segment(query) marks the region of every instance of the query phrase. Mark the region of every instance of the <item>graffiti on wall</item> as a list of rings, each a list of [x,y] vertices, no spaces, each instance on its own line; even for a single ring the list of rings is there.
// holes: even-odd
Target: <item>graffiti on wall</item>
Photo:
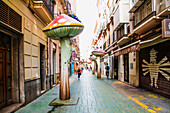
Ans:
[[[158,64],[156,60],[157,56],[157,51],[153,50],[155,49],[153,47],[150,52],[150,63],[148,63],[144,58],[143,61],[142,67],[143,75],[146,76],[146,74],[150,73],[150,77],[151,81],[150,85],[151,87],[155,86],[155,88],[158,88],[157,82],[158,80],[158,75],[159,73],[165,77],[169,82],[170,78],[170,68],[169,68],[166,66],[170,66],[170,62],[169,62],[167,57],[165,56],[161,61],[160,60]]]

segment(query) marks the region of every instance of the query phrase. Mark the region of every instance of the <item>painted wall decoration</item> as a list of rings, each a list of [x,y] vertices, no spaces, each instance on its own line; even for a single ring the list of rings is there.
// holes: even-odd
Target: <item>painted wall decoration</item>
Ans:
[[[151,81],[150,85],[151,87],[155,86],[155,88],[158,88],[157,82],[158,80],[158,73],[162,73],[160,74],[163,75],[169,82],[170,78],[170,74],[169,76],[170,70],[170,68],[163,67],[166,66],[170,66],[170,63],[167,57],[165,55],[164,58],[162,60],[157,63],[157,56],[156,54],[158,53],[153,47],[150,52],[150,63],[148,62],[144,59],[143,58],[143,62],[142,67],[143,75],[146,76],[146,74],[150,73],[150,77]]]

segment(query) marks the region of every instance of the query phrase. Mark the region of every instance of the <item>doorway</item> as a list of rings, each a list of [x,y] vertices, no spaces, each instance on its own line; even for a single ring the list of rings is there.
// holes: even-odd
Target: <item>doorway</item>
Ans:
[[[6,79],[6,50],[4,49],[0,49],[0,108],[5,106],[7,103],[7,94],[6,89],[7,91],[6,82],[7,82]]]
[[[114,79],[118,79],[118,57],[116,57],[118,56],[114,57]]]
[[[124,81],[129,82],[129,54],[124,54]]]
[[[53,67],[52,71],[53,69],[52,81],[52,85],[56,84],[56,49],[53,49],[53,60],[52,61]]]
[[[45,45],[44,45],[40,43],[40,77],[41,87],[41,91],[42,91],[46,89],[46,84],[45,86],[46,82],[46,74],[45,61]]]
[[[12,102],[12,70],[11,65],[12,67],[11,56],[11,37],[5,34],[1,33],[0,34],[0,108],[4,107],[11,104]]]

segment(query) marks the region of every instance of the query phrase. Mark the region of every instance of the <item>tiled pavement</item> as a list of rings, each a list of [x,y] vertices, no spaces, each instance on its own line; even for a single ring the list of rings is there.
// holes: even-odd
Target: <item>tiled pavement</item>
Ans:
[[[46,112],[53,113],[140,113],[157,112],[168,113],[170,109],[169,106],[170,104],[169,99],[165,98],[163,99],[159,96],[152,95],[148,96],[150,94],[147,91],[141,91],[137,89],[122,83],[118,81],[112,80],[108,80],[102,77],[102,79],[97,79],[97,77],[90,74],[92,73],[85,70],[82,75],[80,79],[81,80],[78,80],[76,75],[72,76],[70,79],[72,83],[70,87],[70,91],[71,97],[80,97],[80,98],[77,105],[67,106],[61,106],[57,107],[49,106],[48,105],[53,99],[59,97],[59,87],[56,87],[52,89],[43,95],[41,96],[31,103],[17,111],[17,113],[48,113]],[[146,98],[150,98],[155,103],[159,103],[161,99],[161,101],[164,107],[159,107],[152,105],[147,105],[151,103],[147,104],[148,100]],[[123,88],[136,89],[134,92],[129,93]],[[141,98],[145,98],[143,100],[139,98],[143,95],[146,97],[141,97]],[[138,91],[138,96],[135,91]],[[144,102],[142,101],[146,101],[146,103]],[[142,95],[139,94],[141,93]]]

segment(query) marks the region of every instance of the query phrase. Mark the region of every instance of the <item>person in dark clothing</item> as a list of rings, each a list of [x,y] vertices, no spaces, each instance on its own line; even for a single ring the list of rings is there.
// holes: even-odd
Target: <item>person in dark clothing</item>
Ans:
[[[81,71],[80,67],[79,69],[78,67],[78,79],[80,79]]]
[[[109,71],[110,67],[108,66],[108,62],[105,68],[106,70],[106,75],[108,79],[109,76]]]

